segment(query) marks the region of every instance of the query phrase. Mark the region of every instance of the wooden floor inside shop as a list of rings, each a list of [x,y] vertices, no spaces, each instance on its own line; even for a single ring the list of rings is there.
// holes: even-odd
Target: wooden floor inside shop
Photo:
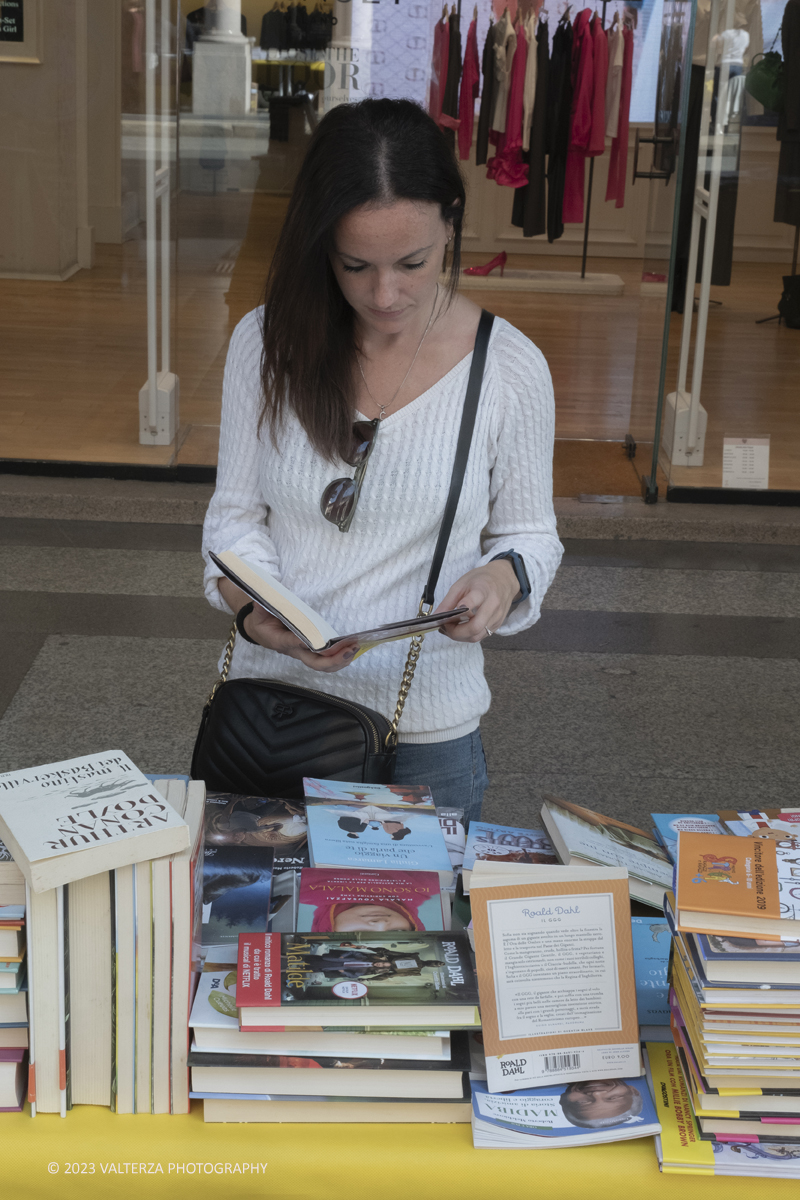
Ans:
[[[0,279],[0,458],[163,465],[216,463],[222,374],[229,336],[238,320],[258,303],[287,198],[263,193],[182,194],[178,201],[172,369],[179,375],[181,427],[177,447],[146,447],[138,444],[138,393],[146,378],[146,311],[144,243],[139,236],[120,245],[97,245],[95,266],[62,283]],[[555,494],[640,494],[640,476],[650,471],[664,308],[663,298],[640,296],[640,260],[596,259],[596,270],[620,274],[626,290],[616,297],[469,290],[470,297],[513,323],[543,350],[552,371],[556,400]],[[712,289],[712,297],[723,302],[710,311],[703,399],[710,416],[704,467],[672,469],[671,483],[720,486],[722,434],[741,436],[772,435],[771,487],[800,488],[800,412],[796,403],[800,334],[775,323],[757,326],[754,320],[774,310],[783,269],[779,264],[734,264],[732,287]],[[578,271],[578,259],[511,253],[509,267]],[[667,391],[674,386],[681,317],[674,316]],[[629,431],[641,446],[635,460],[627,459],[622,442]],[[465,265],[483,261],[485,255],[465,254]]]

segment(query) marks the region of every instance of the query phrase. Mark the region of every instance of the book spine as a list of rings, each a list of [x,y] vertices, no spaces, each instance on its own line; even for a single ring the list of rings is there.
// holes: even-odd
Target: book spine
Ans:
[[[29,1072],[28,1095],[31,1117],[35,1117],[37,1113],[36,1106],[36,1069],[34,1005],[34,980],[33,955],[28,952],[27,957],[28,991],[29,1054]],[[26,879],[25,885],[27,936],[29,940],[29,945],[32,944],[33,930],[31,894],[30,886]]]

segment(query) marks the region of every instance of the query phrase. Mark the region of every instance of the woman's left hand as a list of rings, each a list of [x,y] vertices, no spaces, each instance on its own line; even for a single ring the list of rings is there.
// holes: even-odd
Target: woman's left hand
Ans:
[[[513,568],[508,560],[501,559],[471,570],[461,577],[451,588],[436,611],[446,611],[463,605],[469,608],[472,614],[468,622],[447,625],[439,631],[453,640],[463,642],[480,642],[496,631],[505,621],[512,603],[519,593],[519,585]]]

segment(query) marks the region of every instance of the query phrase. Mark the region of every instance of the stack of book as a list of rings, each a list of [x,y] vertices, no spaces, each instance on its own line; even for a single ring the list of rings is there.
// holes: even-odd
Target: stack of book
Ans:
[[[27,1007],[25,916],[25,904],[2,904],[0,908],[0,1111],[20,1111],[23,1104],[27,1074],[28,1020]],[[14,864],[4,845],[0,842],[0,862]]]
[[[191,1055],[192,1097],[203,1099],[206,1122],[453,1122],[470,1120],[467,1030],[478,1028],[477,991],[465,934],[398,931],[384,934],[354,931],[345,933],[241,934],[237,952],[209,948],[190,1019],[193,1036]]]
[[[724,1161],[727,1173],[763,1173],[752,1164],[773,1164],[800,1160],[800,946],[797,941],[800,924],[788,894],[793,887],[788,860],[800,853],[800,840],[781,830],[781,839],[680,830],[678,836],[677,893],[668,895],[664,910],[675,934],[670,999],[677,1059],[699,1141],[710,1145],[703,1165],[717,1169]],[[719,1158],[725,1146],[736,1151]]]
[[[22,1024],[24,992],[18,1002],[17,1020],[2,1032],[17,1032],[16,1050],[29,1046],[28,1097],[32,1111],[66,1114],[73,1104],[105,1104],[120,1113],[188,1112],[188,1017],[193,981],[201,965],[193,947],[193,929],[199,916],[204,787],[172,778],[153,785],[120,750],[0,775],[0,831],[15,868],[24,877],[28,1028]]]

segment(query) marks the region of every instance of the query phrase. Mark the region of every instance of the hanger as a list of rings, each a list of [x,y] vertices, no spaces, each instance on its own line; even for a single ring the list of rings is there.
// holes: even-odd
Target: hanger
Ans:
[[[618,23],[619,17],[619,11],[615,9],[609,31],[613,31],[616,27]]]
[[[473,21],[477,21],[478,17],[478,7],[476,3],[473,10],[473,15],[472,19]]]

